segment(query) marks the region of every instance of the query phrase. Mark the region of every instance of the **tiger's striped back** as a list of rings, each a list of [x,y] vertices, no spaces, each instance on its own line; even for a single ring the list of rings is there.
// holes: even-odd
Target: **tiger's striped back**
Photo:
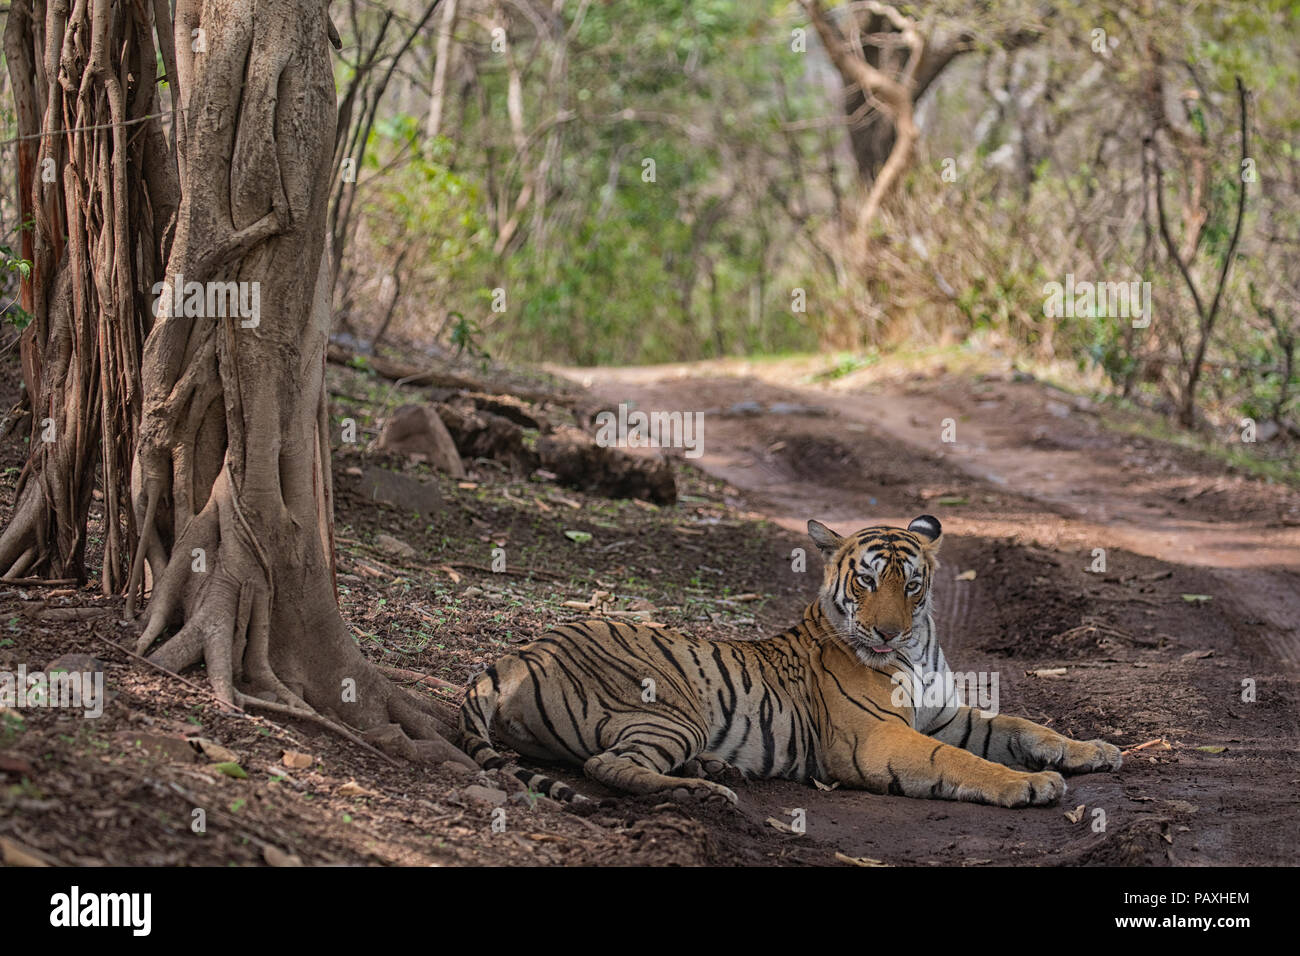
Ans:
[[[707,641],[666,628],[596,620],[558,627],[487,670],[471,688],[461,714],[465,751],[487,769],[506,763],[489,745],[492,733],[522,755],[582,764],[615,746],[638,744],[656,754],[655,764],[671,771],[696,756],[712,756],[753,775],[804,779],[818,772],[817,734],[807,703],[810,699],[809,642],[800,628],[763,641]],[[564,788],[525,780],[531,787],[559,798],[571,798]]]

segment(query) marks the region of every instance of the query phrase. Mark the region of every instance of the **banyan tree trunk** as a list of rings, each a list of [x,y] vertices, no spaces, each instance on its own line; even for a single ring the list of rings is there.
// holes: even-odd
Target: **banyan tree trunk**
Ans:
[[[179,50],[178,67],[183,122],[179,142],[181,205],[156,323],[143,349],[144,414],[133,482],[142,554],[156,582],[138,648],[153,660],[175,671],[203,660],[214,689],[223,700],[299,713],[314,711],[364,730],[388,750],[429,760],[466,759],[441,737],[454,731],[433,706],[394,686],[363,659],[339,611],[334,584],[330,430],[324,379],[329,316],[326,210],[337,116],[324,0],[210,0],[177,10],[179,36],[201,30],[204,51]],[[214,298],[228,314],[211,314]],[[131,583],[142,577],[138,560]]]
[[[105,594],[122,591],[136,535],[128,498],[128,474],[140,412],[139,355],[149,323],[147,292],[161,270],[168,224],[176,208],[175,179],[158,115],[153,13],[146,4],[72,3],[67,0],[14,0],[8,12],[4,40],[18,127],[18,198],[20,217],[32,227],[22,232],[21,251],[33,265],[22,290],[23,307],[34,316],[21,338],[23,377],[33,411],[29,457],[17,483],[15,511],[0,538],[0,576],[84,579],[88,515],[98,468],[104,499],[104,549],[101,582]]]

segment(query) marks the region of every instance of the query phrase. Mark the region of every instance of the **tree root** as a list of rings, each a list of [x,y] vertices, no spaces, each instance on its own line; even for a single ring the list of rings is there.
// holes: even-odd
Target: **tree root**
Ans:
[[[253,707],[294,719],[307,721],[326,728],[376,755],[390,764],[396,765],[400,762],[371,745],[344,727],[324,717],[309,709],[304,710],[246,695],[237,694],[239,708],[246,711]]]
[[[316,571],[304,585],[315,593],[310,605],[322,618],[320,630],[300,623],[301,638],[285,638],[271,645],[276,568],[266,558],[266,550],[244,519],[227,470],[222,471],[203,510],[187,525],[158,580],[134,651],[153,665],[176,674],[203,661],[214,694],[224,705],[244,710],[251,707],[317,723],[367,749],[423,762],[456,761],[468,766],[473,762],[446,741],[459,737],[456,709],[412,694],[388,681],[377,666],[365,661],[345,630],[332,601],[322,606],[321,596],[329,591],[328,579]],[[334,699],[323,689],[335,680],[348,692]],[[185,622],[173,635],[165,636],[168,625],[179,613]],[[147,524],[141,530],[141,542],[151,539],[155,530]],[[291,656],[284,653],[286,639],[299,647]],[[334,640],[320,640],[322,631]],[[146,500],[157,498],[146,489]]]

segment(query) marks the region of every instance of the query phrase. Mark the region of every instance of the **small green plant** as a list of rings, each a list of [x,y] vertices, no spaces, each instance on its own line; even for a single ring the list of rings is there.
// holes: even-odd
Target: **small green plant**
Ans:
[[[6,712],[0,715],[0,745],[8,746],[15,740],[17,736],[25,730],[26,726],[24,718],[16,712]]]
[[[450,342],[455,349],[457,357],[466,352],[471,356],[486,360],[490,357],[486,350],[480,347],[478,342],[482,335],[482,331],[478,323],[459,312],[451,312],[449,316],[455,320],[450,332]]]
[[[20,257],[7,245],[0,245],[0,273],[3,273],[6,279],[10,276],[16,275],[24,281],[30,278],[32,265],[31,261]],[[19,330],[25,329],[31,322],[34,317],[13,300],[3,310],[4,319]]]

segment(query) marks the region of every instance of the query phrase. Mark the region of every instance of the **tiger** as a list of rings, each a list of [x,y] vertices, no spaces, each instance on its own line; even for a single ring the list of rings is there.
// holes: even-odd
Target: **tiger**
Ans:
[[[922,514],[903,528],[875,525],[843,537],[815,519],[808,522],[808,534],[825,560],[822,587],[795,627],[763,639],[708,640],[662,626],[595,619],[557,627],[486,669],[468,690],[460,712],[461,745],[482,769],[511,771],[534,792],[572,803],[590,799],[561,782],[508,761],[491,744],[494,736],[523,757],[580,765],[588,778],[616,791],[738,803],[735,791],[714,779],[732,768],[747,778],[782,778],[909,797],[950,799],[1014,808],[1052,805],[1067,791],[1063,774],[1118,770],[1123,762],[1119,748],[1104,740],[1077,741],[1021,717],[992,714],[963,704],[956,681],[926,679],[951,674],[935,633],[932,590],[943,527],[937,517]],[[914,701],[916,687],[940,688]]]

